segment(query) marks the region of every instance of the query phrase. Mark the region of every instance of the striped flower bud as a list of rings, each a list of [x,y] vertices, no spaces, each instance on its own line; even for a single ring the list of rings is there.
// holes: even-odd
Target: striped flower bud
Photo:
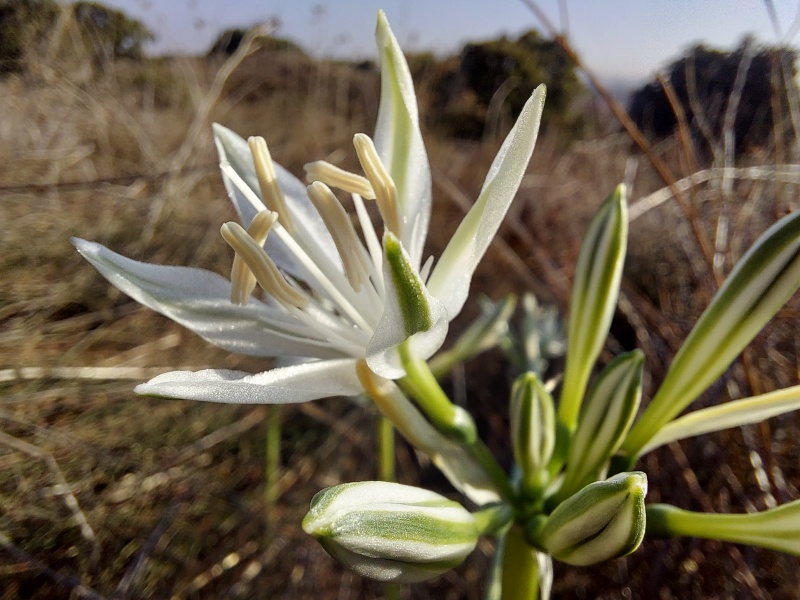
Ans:
[[[646,474],[639,472],[621,473],[604,481],[590,484],[560,504],[547,519],[537,521],[528,532],[529,541],[557,559],[572,565],[586,566],[628,554],[634,551],[642,541],[645,530],[645,507],[644,500],[647,490]]]
[[[522,472],[522,483],[525,491],[533,493],[545,483],[543,479],[547,465],[552,455],[555,443],[555,412],[552,398],[534,373],[530,372],[519,377],[514,384],[511,395],[510,412],[510,427],[515,459]]]
[[[325,489],[313,497],[310,510],[302,522],[304,530],[316,538],[327,552],[346,567],[362,576],[377,580],[410,583],[422,581],[435,577],[460,564],[475,547],[479,533],[474,517],[461,505],[430,491],[394,483],[382,482],[361,482],[340,485]]]

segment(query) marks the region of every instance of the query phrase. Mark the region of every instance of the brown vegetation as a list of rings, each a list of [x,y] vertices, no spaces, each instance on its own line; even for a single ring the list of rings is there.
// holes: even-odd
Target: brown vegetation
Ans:
[[[340,569],[298,525],[314,492],[339,482],[374,478],[374,413],[342,398],[285,408],[279,503],[264,518],[264,409],[134,397],[133,382],[174,366],[265,369],[263,361],[225,354],[115,291],[72,250],[70,235],[96,240],[128,256],[152,262],[198,266],[227,274],[232,256],[218,234],[220,223],[233,218],[216,167],[209,122],[218,120],[245,135],[265,135],[275,159],[299,175],[304,162],[322,158],[353,167],[352,134],[373,128],[378,93],[376,75],[291,54],[204,60],[118,61],[101,66],[58,60],[56,51],[50,60],[0,83],[0,211],[2,222],[0,324],[0,598],[378,598],[383,588]],[[737,163],[698,164],[689,136],[674,135],[652,150],[676,175],[681,196],[651,207],[666,184],[624,134],[609,132],[565,146],[557,127],[551,127],[540,141],[518,198],[472,285],[492,298],[530,289],[565,311],[577,249],[591,214],[614,185],[627,177],[633,188],[631,238],[622,299],[607,356],[637,345],[646,352],[650,392],[721,278],[761,231],[785,212],[796,209],[800,167],[779,167],[795,158],[795,147],[775,138],[770,150],[739,158]],[[776,552],[685,539],[647,542],[633,556],[585,570],[557,566],[555,597],[616,598],[794,598],[800,586],[796,559]],[[651,479],[649,499],[698,510],[743,511],[800,498],[799,417],[791,414],[763,425],[709,435],[652,453],[643,463]],[[428,251],[437,255],[477,191],[499,142],[499,133],[479,143],[427,136],[434,176],[435,207]],[[797,296],[702,402],[710,403],[796,384],[800,371]],[[494,352],[452,377],[454,396],[465,398],[489,444],[508,463],[506,366]],[[480,598],[492,544],[484,541],[467,563],[435,582],[403,589],[403,598]],[[399,480],[449,490],[443,480],[406,446],[399,445]],[[75,367],[108,367],[93,381]],[[708,178],[691,188],[681,178],[703,171]]]

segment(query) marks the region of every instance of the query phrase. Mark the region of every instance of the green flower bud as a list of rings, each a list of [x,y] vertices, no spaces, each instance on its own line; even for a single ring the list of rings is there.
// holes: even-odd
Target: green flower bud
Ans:
[[[577,422],[583,397],[593,366],[601,351],[609,332],[618,297],[627,244],[628,221],[625,185],[619,185],[599,209],[584,237],[575,271],[568,322],[567,351],[563,385],[559,406],[558,418],[567,430],[573,430]]]
[[[597,378],[583,405],[578,426],[570,445],[565,476],[558,498],[562,500],[570,496],[588,483],[605,477],[605,464],[621,445],[639,407],[644,357],[641,351],[636,350],[620,356],[610,362]]]
[[[422,581],[435,577],[460,564],[474,548],[479,537],[479,532],[473,515],[458,503],[426,490],[394,483],[382,482],[359,482],[330,487],[316,494],[312,500],[310,509],[303,521],[304,530],[316,538],[327,552],[345,566],[362,576],[376,580],[409,583]]]
[[[542,478],[552,455],[555,442],[555,412],[552,398],[534,373],[530,372],[519,377],[512,388],[510,408],[510,427],[515,460],[521,469],[523,486],[527,492],[534,491],[546,483]]]
[[[586,566],[631,553],[641,544],[645,530],[645,507],[644,500],[647,490],[646,474],[639,472],[619,474],[604,481],[590,484],[560,504],[547,519],[538,521],[527,530],[529,541],[557,559],[573,565]]]

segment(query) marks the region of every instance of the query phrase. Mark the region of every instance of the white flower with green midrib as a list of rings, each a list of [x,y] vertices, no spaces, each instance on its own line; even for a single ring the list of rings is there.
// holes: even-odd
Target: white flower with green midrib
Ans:
[[[293,403],[331,396],[360,394],[364,389],[355,365],[363,360],[376,375],[393,381],[406,376],[404,362],[426,360],[443,344],[449,322],[460,312],[468,294],[471,277],[496,232],[518,188],[536,141],[545,93],[543,86],[534,92],[492,164],[479,197],[436,263],[430,258],[422,267],[422,255],[430,218],[432,194],[430,168],[420,132],[417,107],[408,67],[383,13],[379,14],[376,36],[381,60],[382,90],[375,136],[356,134],[353,144],[364,174],[349,173],[322,161],[307,164],[309,187],[273,161],[264,139],[245,140],[220,125],[213,127],[225,186],[241,222],[223,224],[221,234],[236,253],[230,281],[209,271],[184,267],[151,265],[127,259],[98,244],[75,239],[76,247],[111,283],[136,300],[186,326],[217,346],[234,352],[265,357],[284,357],[295,363],[256,374],[227,370],[179,371],[163,374],[135,388],[139,394],[230,403]],[[360,235],[333,190],[344,191],[353,199]],[[385,228],[382,236],[374,229],[364,203],[375,200]],[[257,284],[265,292],[263,300],[252,296]]]

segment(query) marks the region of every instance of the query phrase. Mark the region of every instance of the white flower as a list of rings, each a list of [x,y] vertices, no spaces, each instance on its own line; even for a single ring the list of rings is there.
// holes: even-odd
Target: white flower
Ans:
[[[140,394],[230,403],[291,403],[338,395],[354,395],[364,391],[356,372],[356,362],[364,359],[375,374],[394,380],[405,374],[398,348],[418,359],[428,359],[443,343],[449,323],[460,311],[466,299],[471,278],[515,195],[535,144],[545,92],[542,86],[533,94],[491,166],[480,195],[435,265],[431,258],[421,267],[423,248],[428,229],[432,200],[430,170],[419,127],[416,101],[408,67],[383,13],[379,13],[377,35],[382,77],[381,98],[374,140],[359,133],[353,142],[366,177],[345,172],[322,161],[308,165],[309,187],[271,160],[265,141],[257,137],[246,141],[224,127],[214,126],[226,188],[244,227],[227,222],[221,232],[236,253],[230,282],[213,272],[192,268],[152,265],[127,259],[96,243],[74,239],[77,250],[115,286],[138,301],[189,328],[213,344],[233,352],[266,357],[289,357],[300,363],[255,374],[226,370],[169,372],[135,388]],[[363,244],[330,186],[351,193],[364,240]],[[375,198],[386,229],[380,242],[366,211],[363,201]],[[256,283],[266,291],[266,302],[250,297]]]

